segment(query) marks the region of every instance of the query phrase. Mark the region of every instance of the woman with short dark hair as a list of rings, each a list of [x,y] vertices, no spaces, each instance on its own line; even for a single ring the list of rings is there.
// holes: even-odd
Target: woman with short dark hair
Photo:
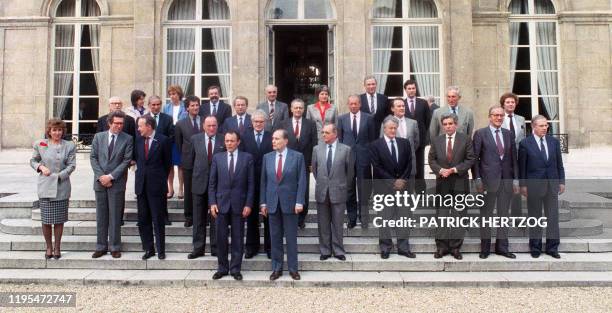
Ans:
[[[132,106],[126,110],[126,114],[130,116],[135,120],[140,117],[150,112],[145,107],[145,101],[146,93],[141,90],[136,89],[131,92],[130,98]]]
[[[306,118],[315,122],[317,129],[318,143],[322,143],[323,139],[321,133],[323,126],[330,124],[337,124],[337,120],[338,112],[337,107],[330,102],[330,91],[327,85],[322,85],[316,90],[315,95],[318,101],[316,103],[308,105],[306,113]]]
[[[39,207],[41,212],[43,234],[46,244],[45,259],[58,259],[62,256],[60,249],[64,223],[68,220],[68,209],[71,190],[70,175],[75,169],[76,165],[75,153],[77,148],[72,141],[63,140],[66,130],[66,123],[59,119],[53,118],[46,123],[46,138],[35,141],[33,145],[33,153],[30,163],[31,167],[39,173],[38,184]],[[55,237],[55,245],[52,244],[52,231]]]

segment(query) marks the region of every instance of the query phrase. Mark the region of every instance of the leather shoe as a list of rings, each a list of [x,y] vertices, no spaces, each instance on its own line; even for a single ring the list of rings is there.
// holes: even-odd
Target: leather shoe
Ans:
[[[155,251],[145,251],[145,253],[142,257],[143,260],[146,260],[154,256],[155,255]]]
[[[272,273],[269,278],[272,281],[277,280],[281,275],[282,277],[282,272],[280,271],[276,271],[272,272]]]
[[[558,252],[554,251],[552,252],[546,252],[546,254],[554,258],[559,259],[561,258],[560,254]]]
[[[240,281],[244,278],[243,277],[241,273],[239,272],[235,273],[231,274],[231,275],[235,280]]]
[[[194,259],[204,256],[204,252],[198,252],[194,251],[190,253],[189,253],[187,257],[189,259]]]
[[[125,224],[126,223],[122,220],[120,224],[120,226],[124,226]]]
[[[355,228],[356,224],[356,221],[349,221],[347,225],[348,230],[349,229],[351,229]]]
[[[301,278],[300,274],[297,272],[290,272],[290,275],[293,280],[300,280]]]
[[[461,252],[457,249],[456,249],[451,252],[451,253],[454,258],[458,260],[462,260],[462,256]]]
[[[321,255],[320,258],[321,261],[324,261],[330,258],[332,256],[330,255]]]
[[[165,253],[159,253],[158,255],[158,259],[160,260],[164,260],[166,257]]]
[[[112,258],[120,258],[121,256],[121,252],[119,251],[112,251],[111,254]]]
[[[165,220],[165,225],[168,226],[172,225],[171,224],[170,220],[168,219]]]
[[[381,252],[381,258],[384,259],[388,259],[390,254],[389,252],[383,252],[385,251]]]
[[[341,261],[345,261],[346,259],[345,255],[335,255],[334,257],[339,260]]]
[[[91,257],[94,258],[99,258],[107,254],[109,252],[105,251],[95,251],[92,255]]]
[[[217,252],[216,251],[212,251],[211,253],[211,257],[212,256],[216,257],[217,256]]]
[[[479,258],[482,259],[487,259],[489,255],[489,253],[481,252],[480,251]]]
[[[398,255],[402,255],[409,258],[416,258],[416,254],[410,251],[401,251],[403,252],[398,252]]]
[[[184,227],[192,227],[193,223],[192,220],[186,220],[184,223]]]
[[[496,254],[507,258],[514,259],[516,258],[516,255],[514,253],[508,252],[496,252]]]
[[[272,252],[268,251],[266,253],[268,259],[271,259],[271,253]]]
[[[214,280],[217,280],[222,278],[223,277],[227,275],[227,273],[217,272],[212,276],[213,281]]]
[[[539,257],[541,253],[538,251],[534,251],[530,252],[530,253],[533,259],[534,258],[539,258]]]
[[[434,258],[439,259],[446,255],[447,253],[447,252],[440,249],[439,250],[438,248],[434,254]]]
[[[299,229],[305,229],[305,222],[299,222],[298,225]]]
[[[255,252],[248,252],[246,253],[245,254],[245,259],[250,259],[257,255],[259,253]]]

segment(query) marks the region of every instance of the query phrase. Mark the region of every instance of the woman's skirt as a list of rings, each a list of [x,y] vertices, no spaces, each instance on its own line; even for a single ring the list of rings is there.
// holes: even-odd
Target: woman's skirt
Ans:
[[[181,164],[181,154],[178,150],[177,146],[174,142],[172,145],[172,162],[174,166],[180,166]]]
[[[48,199],[39,199],[39,207],[41,211],[41,219],[43,224],[62,224],[68,221],[68,217],[69,199],[53,201]]]

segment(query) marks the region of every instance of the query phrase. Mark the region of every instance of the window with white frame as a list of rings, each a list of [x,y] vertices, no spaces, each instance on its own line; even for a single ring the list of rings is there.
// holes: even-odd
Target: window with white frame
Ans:
[[[305,19],[309,20],[316,19],[329,19],[334,18],[334,14],[332,6],[329,0],[271,0],[267,14],[267,19],[281,20],[286,19],[294,20],[296,19],[301,20]]]
[[[409,79],[417,80],[419,97],[434,96],[438,103],[442,93],[441,56],[440,50],[441,42],[441,21],[438,17],[437,9],[433,0],[375,0],[371,13],[372,21],[372,73],[378,82],[378,91],[390,97],[404,97],[403,82]]]
[[[174,0],[170,6],[164,28],[165,43],[164,90],[170,85],[180,85],[186,95],[196,95],[203,99],[207,97],[207,88],[213,85],[220,86],[222,99],[230,98],[231,88],[231,34],[230,13],[228,5],[225,0]]]
[[[53,35],[54,49],[53,57],[52,102],[51,107],[53,116],[64,120],[67,124],[69,134],[79,134],[80,139],[96,132],[96,125],[99,112],[99,71],[100,25],[97,21],[101,11],[95,0],[63,0],[57,4],[53,18]]]
[[[519,98],[519,104],[515,112],[530,120],[533,115],[541,114],[548,118],[550,122],[549,132],[556,134],[563,132],[563,125],[561,121],[561,104],[559,96],[559,80],[557,28],[557,19],[553,3],[549,0],[512,0],[509,7],[510,15],[509,31],[510,35],[510,76],[511,89]]]

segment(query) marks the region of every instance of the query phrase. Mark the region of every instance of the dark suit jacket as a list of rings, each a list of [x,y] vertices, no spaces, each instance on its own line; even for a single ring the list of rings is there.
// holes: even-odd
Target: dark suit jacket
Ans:
[[[159,115],[159,122],[155,130],[160,133],[168,137],[172,140],[174,139],[174,128],[173,119],[170,115],[160,112]],[[150,113],[144,114],[153,117],[153,114],[149,112]]]
[[[229,155],[225,152],[214,155],[212,163],[209,183],[208,194],[209,205],[217,205],[220,213],[227,214],[227,213],[240,214],[245,206],[254,209],[259,209],[253,207],[254,201],[254,179],[255,181],[253,158],[248,152],[238,152],[237,158],[234,158],[234,175],[230,179],[228,164]]]
[[[254,171],[256,179],[256,192],[260,191],[259,190],[259,177],[261,176],[261,172],[263,156],[267,153],[273,151],[272,144],[272,133],[267,131],[263,131],[263,133],[260,146],[258,148],[256,141],[254,130],[250,130],[244,134],[241,138],[241,142],[239,147],[240,151],[247,152],[252,155],[254,162]]]
[[[417,121],[418,125],[419,133],[419,142],[422,143],[422,147],[424,147],[426,142],[427,142],[428,132],[430,125],[432,114],[430,110],[426,100],[419,98],[415,98],[415,111],[412,115],[409,109],[408,99],[404,99],[406,114],[405,112],[405,116]]]
[[[339,117],[337,126],[339,142],[349,146],[355,155],[356,159],[356,164],[361,167],[366,167],[370,165],[368,145],[377,138],[376,135],[375,124],[374,120],[370,114],[361,111],[360,115],[359,130],[357,134],[357,138],[354,137],[352,130],[352,114],[350,113],[344,114]]]
[[[134,118],[128,115],[126,115],[124,121],[123,132],[127,133],[128,135],[132,136],[133,140],[135,139],[136,135],[136,126]],[[97,132],[99,132],[108,131],[109,127],[107,121],[108,114],[106,114],[98,119],[97,126]]]
[[[231,117],[225,120],[225,121],[221,127],[219,132],[224,133],[231,130],[238,132],[239,132],[238,117],[235,115]],[[251,115],[247,113],[244,117],[243,121],[244,127],[244,132],[254,129],[251,120]]]
[[[285,119],[280,124],[280,129],[285,129],[288,133],[288,143],[287,147],[303,154],[307,169],[311,166],[313,149],[318,143],[318,137],[316,123],[302,116],[300,123],[301,127],[299,136],[299,140],[295,137],[293,126],[293,122],[292,118]]]
[[[196,132],[193,127],[193,121],[189,115],[188,117],[178,121],[175,126],[175,143],[179,152],[181,155],[181,164],[183,168],[189,170],[193,169],[192,146],[191,141],[191,137],[196,134]],[[198,126],[200,131],[202,131],[202,117],[200,117],[200,121]]]
[[[144,147],[145,139],[141,136],[136,139],[135,158],[137,169],[135,175],[135,193],[142,196],[145,192],[151,195],[158,195],[164,198],[167,191],[167,178],[172,164],[171,143],[168,137],[156,132],[148,152],[148,157],[145,158]]]
[[[505,186],[510,187],[512,180],[518,179],[518,169],[516,148],[513,134],[508,130],[501,128],[501,133],[500,137],[503,141],[504,151],[503,159],[500,159],[497,149],[496,141],[490,130],[489,126],[476,130],[473,139],[473,146],[475,158],[475,162],[472,168],[473,179],[482,179],[485,189],[493,192],[497,191],[503,179]]]
[[[565,175],[560,146],[559,140],[547,134],[545,138],[548,150],[548,160],[544,159],[540,151],[539,144],[539,140],[532,134],[520,142],[518,156],[520,185],[529,187],[531,189],[539,189],[536,187],[542,187],[543,183],[547,181],[553,192],[558,192],[558,184],[565,184]]]
[[[208,189],[209,170],[210,166],[208,163],[207,147],[206,140],[206,135],[203,131],[197,134],[194,134],[191,138],[192,147],[191,152],[191,157],[193,161],[192,188],[192,193],[194,194],[201,195],[207,193]],[[217,134],[215,138],[215,144],[213,148],[213,154],[223,150],[223,135]]]
[[[380,127],[384,119],[387,115],[391,114],[390,106],[388,98],[384,94],[376,93],[378,107],[377,108],[376,113],[373,117],[375,124],[375,136],[377,139],[380,135]],[[365,93],[360,95],[361,111],[366,113],[373,114],[370,110],[368,99],[367,100],[368,95]]]
[[[455,139],[452,151],[452,157],[451,162],[448,162],[446,154],[447,140],[447,135],[441,135],[432,139],[428,159],[430,167],[436,176],[436,188],[437,192],[469,192],[469,169],[473,166],[475,159],[471,140],[465,133],[455,132]],[[454,166],[458,171],[446,178],[442,178],[439,173],[442,168],[453,168]]]
[[[219,100],[217,108],[217,113],[215,116],[217,119],[218,125],[220,128],[228,117],[229,119],[232,115],[232,109],[230,105],[226,104],[223,100]],[[202,117],[208,117],[210,114],[210,107],[211,109],[210,101],[207,101],[200,107],[199,114]]]
[[[374,141],[369,145],[370,157],[373,168],[373,179],[387,180],[386,185],[397,179],[409,180],[412,168],[412,157],[410,144],[407,139],[396,137],[395,140],[395,146],[397,150],[398,161],[392,158],[391,153],[387,145],[385,136],[384,136]],[[386,192],[390,191],[387,186],[384,191]],[[379,187],[384,187],[380,184],[375,184]]]
[[[295,214],[295,205],[300,204],[305,205],[306,187],[308,183],[306,167],[302,153],[287,148],[287,153],[282,172],[282,178],[277,183],[276,176],[277,163],[275,165],[276,155],[276,151],[271,152],[264,155],[261,178],[260,189],[260,204],[266,204],[270,214],[275,214],[279,208],[283,214]],[[279,202],[281,207],[278,207]]]

